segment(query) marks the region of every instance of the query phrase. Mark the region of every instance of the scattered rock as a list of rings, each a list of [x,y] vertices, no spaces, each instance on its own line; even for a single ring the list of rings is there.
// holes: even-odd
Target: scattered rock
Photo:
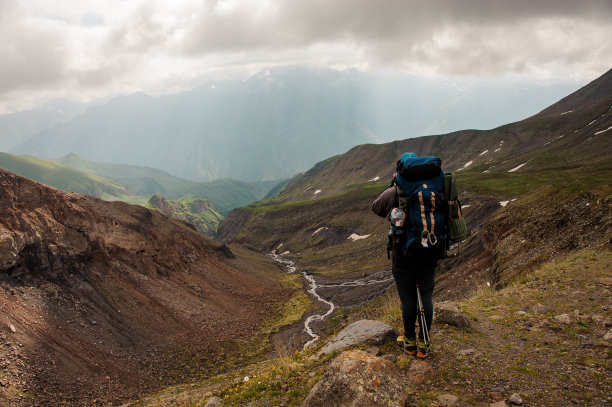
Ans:
[[[13,324],[9,324],[9,329],[12,333],[16,333],[16,329],[14,325]]]
[[[375,356],[380,356],[380,349],[376,347],[372,347],[367,349],[366,348],[366,352]]]
[[[572,323],[571,322],[571,320],[569,314],[561,314],[554,317],[555,320],[561,323],[568,324]]]
[[[488,318],[493,321],[497,321],[503,319],[503,316],[499,315],[493,315]]]
[[[490,407],[508,407],[508,406],[506,402],[502,400],[503,401],[500,401],[490,404]]]
[[[379,405],[400,405],[403,399],[406,379],[405,375],[399,368],[389,361],[360,350],[350,350],[342,353],[329,365],[320,381],[314,386],[304,402],[303,407],[349,407]]]
[[[469,349],[464,349],[457,352],[457,356],[468,356],[476,353],[476,350],[471,348]]]
[[[606,341],[611,342],[612,340],[612,328],[604,335],[603,339]]]
[[[381,345],[389,341],[395,341],[399,333],[394,327],[388,324],[377,321],[369,320],[361,320],[351,324],[343,330],[327,344],[322,348],[319,354],[328,354],[334,351],[358,344],[363,343],[374,345]]]
[[[526,316],[527,314],[527,312],[520,310],[521,311],[517,311],[516,314],[519,316]]]
[[[387,355],[383,355],[382,358],[391,362],[394,363],[397,361],[397,356],[394,354],[385,354]]]
[[[493,391],[488,394],[491,399],[496,402],[501,401],[505,399],[505,396],[499,391]]]
[[[582,340],[581,342],[581,346],[584,347],[591,347],[596,345],[596,343],[591,339],[585,338],[587,339]]]
[[[458,327],[470,327],[471,325],[465,316],[456,304],[452,302],[444,302],[437,304],[435,310],[435,316],[434,320],[439,324],[446,324]]]
[[[597,281],[603,285],[612,286],[612,278],[607,278],[607,277],[605,278],[598,278]]]
[[[445,394],[438,397],[438,404],[445,407],[456,406],[459,400],[458,397],[449,394]]]
[[[217,407],[222,405],[222,400],[219,398],[215,396],[212,396],[204,406],[205,407]]]
[[[552,310],[548,307],[542,304],[538,304],[532,308],[533,312],[537,314],[544,314],[552,312],[550,311]]]
[[[513,393],[510,397],[509,400],[510,404],[520,406],[521,404],[522,406],[524,402],[521,396],[517,393]]]
[[[409,375],[408,380],[414,383],[422,383],[430,374],[432,370],[431,366],[427,362],[418,360],[414,360],[409,366],[408,375]]]

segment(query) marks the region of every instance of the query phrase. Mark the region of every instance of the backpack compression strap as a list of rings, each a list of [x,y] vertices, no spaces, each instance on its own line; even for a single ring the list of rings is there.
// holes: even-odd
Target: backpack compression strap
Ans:
[[[421,235],[421,243],[423,247],[428,247],[428,241],[432,246],[437,244],[437,238],[434,233],[435,229],[435,220],[434,216],[435,206],[435,192],[432,191],[431,196],[431,207],[430,216],[431,228],[431,232],[428,230],[425,210],[422,191],[419,191],[418,193],[421,211],[421,218],[423,226],[423,231]]]

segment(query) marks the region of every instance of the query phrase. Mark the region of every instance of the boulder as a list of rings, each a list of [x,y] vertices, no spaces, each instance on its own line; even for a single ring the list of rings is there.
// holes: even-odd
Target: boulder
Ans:
[[[556,316],[555,315],[554,319],[559,322],[565,324],[569,324],[571,323],[571,319],[569,314],[561,314]]]
[[[402,405],[406,383],[406,375],[395,364],[385,359],[360,350],[350,350],[342,353],[330,364],[320,380],[313,388],[304,402],[303,407],[346,407],[395,406]]]
[[[470,323],[465,316],[454,302],[443,302],[436,305],[435,310],[435,316],[434,321],[439,324],[446,324],[458,327],[471,327]]]
[[[203,406],[206,407],[217,407],[222,405],[222,400],[219,398],[215,396],[214,396],[208,400],[208,402]]]
[[[458,397],[453,395],[447,394],[445,394],[438,397],[438,403],[440,406],[449,407],[457,405],[459,401]]]
[[[322,348],[319,354],[328,354],[334,351],[349,347],[360,343],[375,345],[381,345],[389,341],[395,341],[399,333],[393,326],[379,321],[369,320],[361,320],[351,324],[344,329],[334,338]]]

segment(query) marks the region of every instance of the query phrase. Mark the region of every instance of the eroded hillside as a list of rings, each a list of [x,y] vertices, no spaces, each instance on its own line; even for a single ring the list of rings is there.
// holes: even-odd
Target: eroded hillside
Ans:
[[[238,342],[254,338],[295,290],[278,281],[287,280],[278,266],[264,257],[242,251],[237,258],[227,246],[215,243],[196,232],[192,226],[154,211],[121,202],[106,202],[89,196],[65,192],[48,187],[0,169],[0,305],[2,309],[0,333],[0,405],[58,405],[65,402],[71,405],[86,405],[134,398],[173,383],[202,376],[223,366],[240,347]]]

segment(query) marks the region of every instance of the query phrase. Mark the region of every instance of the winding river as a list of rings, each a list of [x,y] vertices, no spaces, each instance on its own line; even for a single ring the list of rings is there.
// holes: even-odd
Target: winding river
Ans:
[[[320,314],[309,315],[305,320],[303,330],[311,338],[302,346],[306,348],[317,342],[321,337],[312,329],[311,324],[316,321],[322,321],[334,312],[336,305],[333,301],[336,295],[352,288],[366,288],[372,285],[372,290],[359,302],[352,306],[358,306],[370,300],[386,291],[394,283],[390,271],[380,271],[369,276],[358,279],[329,284],[318,284],[313,275],[309,274],[305,271],[301,271],[302,276],[307,283],[309,287],[307,291],[318,301],[325,305],[326,311]],[[293,273],[298,270],[293,261],[286,259],[275,253],[271,253],[267,256],[284,265],[287,273]],[[320,293],[321,289],[332,294],[328,296],[329,300],[323,297]]]

